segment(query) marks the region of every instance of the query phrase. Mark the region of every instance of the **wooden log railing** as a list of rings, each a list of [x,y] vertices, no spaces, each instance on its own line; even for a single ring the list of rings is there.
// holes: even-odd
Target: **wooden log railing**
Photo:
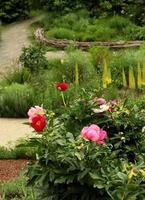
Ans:
[[[71,44],[75,44],[75,46],[83,50],[86,50],[93,46],[101,46],[108,47],[112,49],[121,49],[125,48],[138,47],[145,42],[143,41],[122,41],[104,42],[99,42],[101,41],[95,42],[88,42],[74,41],[63,39],[49,39],[44,36],[44,32],[43,28],[38,28],[34,33],[34,35],[35,39],[41,43],[46,44],[46,45],[62,49],[66,48],[67,46]]]

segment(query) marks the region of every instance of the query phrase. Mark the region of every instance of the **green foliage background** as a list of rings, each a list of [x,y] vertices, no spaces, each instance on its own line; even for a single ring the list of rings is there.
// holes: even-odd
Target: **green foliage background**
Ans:
[[[91,13],[91,15],[100,16],[116,14],[127,16],[134,21],[138,23],[143,23],[145,22],[144,15],[145,8],[145,4],[144,0],[117,0],[119,1],[113,0],[73,0],[75,1],[67,0],[40,0],[41,4],[47,8],[48,10],[59,11],[57,10],[64,12],[62,11],[67,11],[71,9],[77,9],[81,7],[84,7],[88,9]]]
[[[31,0],[4,0],[0,1],[0,18],[3,23],[9,23],[20,19],[24,19],[28,17],[31,6]]]

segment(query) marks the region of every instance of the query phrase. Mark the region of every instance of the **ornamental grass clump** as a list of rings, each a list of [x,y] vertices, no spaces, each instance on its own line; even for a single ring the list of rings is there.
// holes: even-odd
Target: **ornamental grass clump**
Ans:
[[[0,116],[3,117],[25,117],[27,112],[28,108],[33,105],[36,99],[36,96],[34,90],[31,85],[27,84],[28,83],[23,84],[13,83],[13,84],[3,87],[0,92]]]
[[[38,106],[30,109],[28,113],[30,124],[36,132],[36,137],[32,138],[33,143],[38,147],[37,158],[36,162],[29,163],[27,170],[28,183],[34,185],[38,195],[37,199],[66,200],[97,200],[115,200],[119,199],[123,200],[136,198],[137,199],[144,200],[145,195],[144,176],[145,163],[144,160],[144,146],[145,142],[144,129],[145,119],[144,115],[145,111],[144,100],[141,105],[137,103],[137,100],[115,100],[117,99],[108,100],[103,97],[98,97],[96,93],[89,91],[83,97],[82,93],[71,105],[66,105],[60,116],[52,111],[46,110]],[[36,117],[40,119],[36,123],[37,127],[42,123],[40,118],[45,118],[45,127],[42,127],[41,131],[34,126],[33,125],[33,120]],[[103,112],[94,112],[94,109],[100,110]],[[103,105],[106,109],[101,110]]]

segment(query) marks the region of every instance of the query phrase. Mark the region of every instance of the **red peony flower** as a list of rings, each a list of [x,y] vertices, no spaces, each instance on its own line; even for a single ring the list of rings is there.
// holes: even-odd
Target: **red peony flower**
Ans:
[[[40,115],[37,115],[32,118],[31,126],[38,132],[39,132],[43,131],[46,125],[46,121],[45,117]]]
[[[68,84],[64,82],[60,82],[56,84],[56,88],[61,91],[64,91],[68,89]]]

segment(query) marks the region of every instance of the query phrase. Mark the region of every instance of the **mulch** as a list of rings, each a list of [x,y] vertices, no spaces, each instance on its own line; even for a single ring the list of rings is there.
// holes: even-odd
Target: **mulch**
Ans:
[[[24,168],[29,162],[29,160],[19,159],[21,160],[14,160],[11,159],[7,160],[0,160],[0,181],[7,181],[12,179],[18,176],[19,176],[20,173],[23,168],[24,170]]]

